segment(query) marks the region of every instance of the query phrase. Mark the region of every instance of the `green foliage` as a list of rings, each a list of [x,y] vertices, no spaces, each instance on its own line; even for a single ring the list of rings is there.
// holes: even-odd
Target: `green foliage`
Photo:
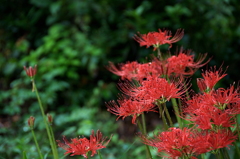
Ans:
[[[38,72],[36,78],[36,83],[45,107],[45,111],[54,115],[54,128],[57,139],[61,139],[63,134],[70,137],[75,137],[79,135],[89,135],[91,129],[101,129],[106,136],[116,132],[118,125],[112,115],[105,110],[104,102],[114,98],[117,93],[115,83],[119,78],[107,71],[105,67],[110,60],[116,63],[136,60],[137,59],[144,60],[144,57],[152,53],[150,49],[140,48],[131,37],[138,32],[143,33],[155,31],[159,28],[167,28],[173,31],[173,35],[176,29],[185,28],[185,35],[182,41],[178,43],[194,50],[196,54],[208,52],[213,59],[210,64],[219,66],[224,62],[224,66],[229,66],[228,74],[228,80],[223,82],[222,85],[239,80],[239,74],[237,68],[240,57],[238,53],[240,42],[239,10],[240,4],[237,0],[204,0],[200,1],[190,0],[181,1],[177,0],[167,1],[137,1],[83,0],[79,1],[67,0],[59,0],[55,1],[47,0],[10,1],[4,0],[0,7],[1,14],[0,29],[0,118],[0,140],[2,144],[0,148],[0,154],[5,158],[33,158],[37,156],[31,136],[26,124],[27,118],[32,115],[36,117],[36,131],[44,132],[43,125],[36,99],[31,89],[31,83],[23,70],[23,66],[38,65]],[[124,158],[139,158],[143,150],[139,141],[134,144],[124,142],[115,134],[108,150],[103,150],[103,156],[108,153],[108,158],[114,159],[125,154]],[[45,154],[49,153],[47,139],[42,141],[42,150]],[[37,139],[43,139],[40,134]],[[174,53],[175,48],[170,49]]]

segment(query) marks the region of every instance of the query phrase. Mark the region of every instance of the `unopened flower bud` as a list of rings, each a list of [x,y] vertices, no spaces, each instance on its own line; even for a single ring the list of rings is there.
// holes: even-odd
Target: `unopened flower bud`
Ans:
[[[204,79],[200,78],[197,78],[197,83],[198,87],[201,92],[205,92],[207,90],[207,86]]]
[[[50,123],[51,126],[53,122],[53,118],[51,114],[47,114],[47,118],[49,123]]]
[[[35,119],[33,116],[29,116],[31,117],[28,119],[28,124],[31,129],[35,128],[34,127],[34,123]]]
[[[24,71],[25,70],[27,75],[31,78],[32,78],[36,75],[37,71],[37,65],[36,65],[33,67],[30,66],[28,69],[25,65],[24,67]]]

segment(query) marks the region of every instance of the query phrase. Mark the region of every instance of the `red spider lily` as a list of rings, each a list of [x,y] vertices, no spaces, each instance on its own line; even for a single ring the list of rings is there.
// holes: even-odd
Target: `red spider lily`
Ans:
[[[64,135],[63,138],[64,143],[60,142],[62,141],[57,140],[58,144],[58,146],[66,150],[65,154],[71,154],[70,156],[78,155],[82,155],[84,158],[88,158],[87,155],[91,150],[91,157],[95,155],[97,153],[96,151],[103,148],[106,148],[107,144],[110,142],[111,138],[107,141],[105,143],[106,138],[104,138],[103,139],[102,134],[98,129],[95,137],[94,132],[92,129],[92,133],[90,136],[90,140],[84,137],[85,138],[77,138],[71,139],[71,142],[68,141]]]
[[[237,136],[232,132],[228,130],[220,130],[216,132],[211,131],[210,133],[207,133],[207,140],[210,145],[209,150],[215,150],[221,148],[227,147],[227,146],[232,144],[237,138]]]
[[[145,46],[145,44],[147,48],[151,46],[153,46],[155,51],[160,45],[167,44],[171,45],[169,46],[170,48],[172,47],[172,43],[174,43],[182,39],[182,38],[184,34],[184,30],[180,29],[177,30],[176,34],[172,37],[171,31],[167,30],[161,31],[163,30],[159,29],[159,32],[150,32],[146,34],[142,34],[136,35],[133,37],[140,45],[141,46]]]
[[[113,63],[109,62],[109,66],[107,66],[107,69],[111,72],[119,76],[124,80],[125,79],[132,80],[132,78],[136,77],[136,76],[138,72],[138,67],[140,64],[134,61],[135,62],[128,62],[125,64],[119,64],[119,67],[116,67]]]
[[[106,103],[107,108],[108,106],[108,111],[118,116],[117,120],[122,117],[122,119],[123,119],[128,116],[132,116],[132,123],[135,124],[136,124],[136,118],[141,114],[145,112],[153,111],[154,112],[158,112],[154,110],[156,106],[151,103],[147,102],[146,101],[132,98],[131,97],[129,98],[122,96],[117,102],[113,101]]]
[[[202,83],[204,82],[207,88],[207,91],[211,91],[219,80],[226,76],[227,74],[224,73],[226,72],[223,72],[221,68],[218,70],[217,71],[215,66],[214,68],[209,69],[211,70],[206,71],[203,73],[202,74],[204,80],[201,80],[201,84]],[[202,89],[204,88],[200,88],[200,90]]]
[[[155,61],[153,61],[148,63],[140,64],[140,63],[133,61],[135,62],[129,62],[125,64],[119,64],[119,65],[117,68],[113,63],[109,62],[109,66],[107,66],[107,69],[111,72],[119,76],[121,76],[121,79],[124,80],[126,79],[131,81],[131,80],[135,79],[133,80],[141,81],[151,74],[161,74],[162,71],[159,68],[159,63],[158,63]]]
[[[206,140],[204,136],[199,133],[195,131],[191,131],[190,129],[185,128],[182,130],[178,128],[170,128],[169,131],[164,132],[160,133],[157,135],[155,135],[153,139],[147,139],[147,137],[143,135],[140,136],[144,144],[146,144],[157,148],[159,153],[163,152],[169,155],[168,157],[175,158],[182,157],[184,156],[189,158],[193,158],[194,155],[198,155],[207,152],[210,145]]]
[[[125,83],[120,83],[119,86],[120,89],[124,94],[135,97],[135,98],[144,99],[151,102],[155,102],[157,100],[164,102],[168,101],[172,98],[181,98],[181,96],[185,93],[189,86],[186,82],[182,82],[182,80],[177,81],[177,80],[169,82],[164,78],[162,78],[152,75],[154,76],[148,76],[146,80],[142,82],[140,86],[139,87],[133,84]]]
[[[230,115],[226,112],[214,107],[209,107],[211,108],[203,108],[201,109],[201,113],[196,114],[192,114],[189,116],[191,116],[189,120],[193,121],[198,127],[199,128],[203,130],[212,129],[219,129],[225,127],[225,128],[232,127],[234,126],[232,125],[236,123],[235,122],[233,118],[234,117]]]
[[[239,94],[237,89],[236,91],[232,85],[229,89],[220,88],[215,91],[216,90],[211,91],[209,94],[205,93],[204,94],[203,104],[208,105],[214,106],[222,110],[223,110],[228,107],[230,109],[231,105],[240,101],[240,94]]]
[[[26,68],[26,66],[24,66],[24,69],[27,75],[32,78],[36,75],[37,69],[37,65],[36,65],[33,67],[30,66],[29,68]]]
[[[207,90],[207,86],[204,79],[200,78],[197,78],[197,83],[198,87],[201,92],[205,92]]]
[[[205,59],[207,55],[208,54],[204,54],[199,57],[195,63],[194,60],[194,55],[191,55],[191,50],[184,51],[182,47],[177,54],[172,56],[167,59],[166,58],[167,63],[166,66],[168,69],[168,74],[171,75],[171,74],[177,76],[182,76],[180,75],[186,76],[190,76],[194,74],[197,69],[203,66],[209,62],[210,60],[211,59],[207,60],[204,64],[203,62]]]
[[[232,85],[229,89],[225,89],[221,88],[215,91],[215,90],[212,91],[208,93],[199,94],[194,96],[192,99],[185,102],[187,106],[183,111],[184,113],[188,114],[187,118],[184,119],[192,121],[201,129],[211,129],[216,128],[218,129],[224,127],[232,127],[235,122],[234,117],[240,112],[239,103],[240,95],[239,97],[238,89],[236,90],[235,91],[233,86]]]

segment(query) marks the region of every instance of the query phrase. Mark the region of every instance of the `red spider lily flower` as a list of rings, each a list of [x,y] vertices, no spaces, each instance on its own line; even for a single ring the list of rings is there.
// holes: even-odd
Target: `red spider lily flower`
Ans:
[[[189,86],[188,85],[186,82],[182,82],[182,80],[177,81],[177,80],[169,82],[164,78],[162,78],[152,75],[154,76],[150,76],[144,81],[143,81],[139,87],[133,84],[124,83],[120,83],[119,86],[120,89],[124,94],[135,97],[135,98],[144,99],[151,102],[156,102],[154,101],[159,100],[160,102],[164,102],[168,101],[172,98],[181,98],[181,96],[185,93]]]
[[[138,68],[140,64],[138,62],[134,61],[135,62],[128,62],[125,64],[119,64],[119,66],[117,67],[111,62],[109,62],[109,66],[107,66],[107,69],[111,72],[119,76],[121,76],[122,81],[123,80],[125,79],[132,80],[132,78],[136,77],[138,70]]]
[[[166,66],[168,69],[169,76],[171,74],[172,74],[176,76],[182,76],[180,75],[186,76],[190,76],[194,74],[197,70],[199,68],[203,66],[209,62],[210,60],[211,59],[207,60],[204,64],[203,62],[205,59],[207,55],[207,54],[200,55],[200,56],[195,63],[194,59],[194,55],[191,55],[191,50],[184,51],[182,47],[177,53],[177,54],[172,56],[167,59],[167,63]]]
[[[211,131],[211,132],[207,134],[207,140],[210,145],[209,149],[211,150],[215,150],[221,148],[227,147],[227,146],[232,144],[237,138],[237,136],[232,132],[228,130],[220,130],[216,132]]]
[[[198,94],[191,99],[185,102],[186,105],[183,111],[186,114],[188,114],[185,119],[188,120],[193,121],[195,125],[196,125],[201,129],[205,130],[206,129],[219,129],[225,127],[225,128],[232,127],[235,123],[234,117],[240,112],[239,105],[239,98],[240,98],[239,94],[237,90],[234,90],[233,86],[232,85],[229,89],[225,89],[221,88],[215,91],[216,90],[214,90],[209,93]]]
[[[201,130],[214,129],[219,129],[225,127],[225,128],[232,127],[235,123],[233,116],[230,115],[226,112],[214,107],[212,107],[205,109],[201,109],[202,112],[194,115],[191,115],[191,119],[190,120],[195,122],[196,125],[198,125],[198,128],[203,129]]]
[[[204,79],[200,78],[197,78],[197,83],[198,87],[201,92],[205,92],[207,90],[207,86]]]
[[[29,68],[26,68],[26,66],[24,66],[24,69],[27,75],[31,78],[32,78],[36,75],[37,69],[37,65],[36,65],[33,67],[30,66]]]
[[[62,141],[57,140],[58,144],[58,146],[66,150],[65,155],[67,154],[71,154],[70,156],[78,155],[82,155],[84,158],[88,158],[87,155],[91,150],[91,157],[95,155],[97,153],[96,151],[103,148],[106,148],[107,144],[110,142],[111,138],[107,141],[106,142],[104,141],[108,138],[104,138],[103,139],[102,134],[98,129],[95,136],[94,133],[94,131],[92,129],[92,133],[90,136],[90,140],[84,137],[82,138],[77,138],[71,139],[71,142],[68,141],[64,135],[63,138],[64,143],[60,142]]]
[[[122,119],[123,119],[128,116],[132,116],[132,124],[136,124],[136,118],[141,114],[145,112],[153,111],[154,112],[158,112],[154,110],[156,106],[151,103],[147,102],[143,100],[140,100],[129,97],[131,98],[129,98],[122,96],[117,102],[113,101],[108,102],[106,105],[108,107],[108,111],[115,115],[116,115],[119,117],[115,120],[117,120],[122,117]]]
[[[141,64],[137,62],[133,61],[135,62],[128,62],[125,64],[119,64],[119,65],[117,68],[113,63],[109,62],[109,66],[107,66],[107,69],[111,72],[119,76],[121,76],[121,79],[124,80],[126,79],[130,81],[133,80],[133,79],[141,82],[144,79],[151,74],[156,74],[160,75],[161,74],[161,70],[160,70],[158,65],[160,64],[155,61],[154,61],[147,63]]]
[[[209,69],[211,70],[206,71],[203,73],[202,74],[204,81],[204,82],[207,87],[207,91],[211,91],[219,80],[220,80],[228,74],[225,74],[225,72],[223,72],[221,68],[218,70],[217,71],[215,66],[214,68]],[[202,80],[201,82],[203,82]]]
[[[170,128],[169,131],[163,132],[156,135],[155,135],[153,139],[147,139],[147,137],[143,135],[140,135],[141,138],[143,143],[157,148],[159,153],[162,152],[168,154],[168,158],[176,158],[186,156],[193,158],[194,158],[195,155],[199,155],[200,154],[205,153],[209,150],[207,148],[211,145],[207,143],[205,136],[204,136],[199,133],[195,131],[191,131],[190,129],[184,128],[183,130],[178,128]]]
[[[159,29],[159,32],[150,32],[146,34],[142,34],[136,35],[133,37],[140,45],[141,46],[145,46],[145,44],[147,48],[151,46],[155,47],[154,48],[154,52],[160,45],[167,44],[171,45],[168,47],[170,48],[172,47],[172,43],[174,43],[182,39],[182,38],[184,34],[184,30],[182,29],[178,29],[175,35],[172,37],[171,31],[167,30],[161,31],[163,30]]]
[[[214,106],[222,110],[225,110],[225,108],[231,109],[231,105],[239,102],[240,100],[240,98],[238,90],[235,90],[233,86],[229,86],[231,87],[228,89],[220,88],[215,91],[216,90],[211,91],[209,94],[205,93],[203,97],[204,97],[203,104],[208,105]]]

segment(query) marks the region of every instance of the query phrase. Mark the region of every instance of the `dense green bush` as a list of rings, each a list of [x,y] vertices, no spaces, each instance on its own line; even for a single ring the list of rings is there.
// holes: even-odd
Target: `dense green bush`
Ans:
[[[56,137],[60,139],[63,134],[73,137],[80,135],[89,135],[91,129],[102,129],[104,134],[109,135],[116,132],[118,125],[115,121],[115,117],[111,116],[106,110],[104,102],[114,98],[117,93],[115,85],[119,78],[107,71],[105,67],[109,60],[118,63],[135,60],[144,61],[144,57],[152,53],[150,49],[140,48],[132,38],[137,32],[144,33],[155,31],[159,28],[168,28],[174,32],[179,28],[185,29],[185,35],[182,41],[177,44],[193,50],[198,54],[208,52],[208,56],[213,58],[210,64],[219,66],[224,62],[223,67],[229,66],[228,73],[228,79],[221,83],[229,85],[232,81],[236,82],[240,79],[237,67],[240,57],[238,53],[240,44],[240,34],[239,17],[240,3],[236,0],[209,0],[197,1],[193,0],[149,1],[119,1],[101,0],[97,1],[91,0],[58,0],[54,1],[48,0],[39,1],[35,0],[22,1],[16,0],[9,1],[1,0],[0,41],[0,120],[0,139],[2,143],[0,147],[1,158],[21,158],[23,151],[27,151],[29,158],[33,158],[38,154],[34,154],[35,150],[26,122],[27,118],[32,115],[36,117],[36,126],[38,131],[43,132],[43,126],[35,97],[31,90],[31,84],[23,70],[23,66],[38,65],[38,73],[36,77],[36,82],[45,106],[45,111],[54,115]],[[110,148],[106,152],[109,159],[124,154],[123,158],[135,158],[143,151],[142,147],[132,150],[137,144],[123,143],[116,133]],[[42,140],[42,151],[49,152],[47,141]],[[177,48],[171,48],[172,53]],[[125,152],[130,148],[131,153]]]

